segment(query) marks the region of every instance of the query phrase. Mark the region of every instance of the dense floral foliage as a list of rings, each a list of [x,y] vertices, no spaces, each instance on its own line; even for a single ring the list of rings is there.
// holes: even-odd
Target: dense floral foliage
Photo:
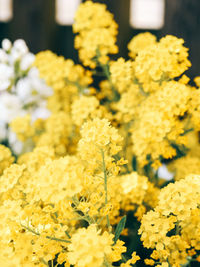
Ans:
[[[105,5],[86,0],[78,9],[73,27],[75,38],[75,47],[79,53],[81,64],[77,65],[73,61],[56,55],[50,51],[42,51],[34,57],[21,39],[12,45],[8,40],[4,40],[0,55],[0,72],[5,71],[6,75],[0,79],[0,107],[8,113],[0,113],[0,122],[3,126],[0,149],[0,235],[0,265],[6,267],[50,266],[81,267],[142,266],[147,265],[165,267],[190,266],[191,263],[200,261],[200,146],[199,138],[200,122],[200,77],[195,78],[196,87],[189,84],[190,79],[183,73],[192,65],[188,59],[188,50],[184,45],[184,40],[169,35],[157,40],[155,36],[149,33],[143,33],[136,36],[128,43],[129,61],[122,58],[112,60],[110,54],[115,54],[118,50],[116,45],[117,25],[111,13],[107,11]],[[14,106],[5,105],[5,97],[23,102],[17,112],[13,110]],[[16,151],[8,135],[7,131],[12,133],[23,148]],[[141,239],[145,248],[150,250],[145,256],[135,244],[138,235]],[[37,110],[46,114],[39,117]]]

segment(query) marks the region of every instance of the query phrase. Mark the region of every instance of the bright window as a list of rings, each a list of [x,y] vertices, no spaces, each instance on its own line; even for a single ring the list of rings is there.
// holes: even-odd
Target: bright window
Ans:
[[[74,16],[77,9],[81,1],[82,0],[56,0],[56,22],[61,25],[72,25],[74,21]]]

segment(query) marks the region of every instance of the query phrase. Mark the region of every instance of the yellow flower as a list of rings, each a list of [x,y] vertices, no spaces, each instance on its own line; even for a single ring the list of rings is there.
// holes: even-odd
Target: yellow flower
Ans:
[[[175,173],[175,179],[178,180],[179,180],[187,176],[189,174],[187,173],[196,174],[200,174],[200,161],[199,157],[192,156],[189,152],[185,157],[182,157],[169,164],[169,170]]]
[[[145,259],[144,261],[146,265],[154,266],[155,262],[154,260],[150,259]]]
[[[133,252],[132,254],[132,258],[127,261],[126,263],[123,263],[119,266],[122,267],[131,267],[133,263],[134,265],[140,258],[137,254],[136,256],[136,252]]]
[[[69,251],[67,254],[69,263],[78,267],[91,267],[95,266],[99,267],[103,265],[104,259],[107,255],[112,255],[112,253],[113,235],[106,232],[102,234],[97,230],[97,226],[93,224],[86,229],[87,228],[81,228],[76,231],[73,235],[71,239],[71,243],[68,247],[68,251]]]
[[[71,197],[78,193],[82,190],[82,183],[81,179],[83,179],[83,167],[79,164],[79,160],[74,157],[67,156],[62,158],[51,160],[53,159],[48,159],[42,167],[34,174],[32,182],[37,182],[37,187],[31,188],[32,183],[29,184],[30,188],[26,190],[30,192],[32,191],[34,195],[36,200],[40,200],[46,201],[52,203],[56,203],[62,200],[67,199],[67,197]]]
[[[14,157],[12,155],[10,150],[8,150],[10,149],[0,144],[0,176],[3,173],[4,169],[5,169],[10,166],[13,162],[14,161]]]
[[[81,4],[78,9],[75,16],[75,22],[73,26],[73,31],[78,34],[75,38],[75,48],[79,50],[79,56],[84,65],[93,68],[96,66],[94,59],[97,55],[97,50],[99,51],[100,55],[99,61],[103,64],[107,63],[108,59],[107,54],[111,53],[116,53],[118,50],[115,44],[116,40],[117,29],[117,25],[113,19],[113,15],[106,10],[106,6],[102,4],[98,3],[94,3],[91,1],[87,1]]]
[[[104,154],[104,158],[105,162],[107,168],[110,168],[110,173],[118,172],[119,168],[114,162],[113,156],[121,150],[121,146],[122,138],[114,127],[112,127],[110,123],[107,119],[103,119],[95,118],[95,119],[88,121],[84,123],[80,132],[82,137],[79,142],[78,146],[78,150],[81,158],[85,161],[89,162],[91,170],[96,170],[100,168],[102,171],[102,167],[100,167],[99,162],[102,162],[102,153]]]
[[[198,88],[199,86],[200,88],[200,76],[196,76],[198,77],[195,77],[194,81]]]
[[[110,70],[112,82],[116,87],[119,91],[120,93],[126,90],[130,86],[133,81],[133,69],[132,62],[130,61],[124,62],[126,61],[122,58],[119,58],[117,61],[111,62],[110,66]]]
[[[4,170],[3,174],[0,179],[0,193],[5,192],[10,189],[14,187],[19,181],[19,180],[23,175],[25,169],[25,165],[22,165],[12,164],[10,167]]]
[[[18,117],[13,120],[10,124],[11,130],[16,133],[18,139],[23,142],[27,139],[33,137],[33,136],[35,133],[33,126],[31,124],[31,120],[30,115],[27,115],[23,117]]]
[[[191,254],[191,249],[195,250],[199,250],[199,229],[200,213],[199,209],[200,183],[199,184],[200,179],[199,175],[190,175],[183,179],[172,184],[170,184],[161,190],[158,203],[154,210],[150,211],[144,215],[141,222],[141,226],[138,233],[141,234],[141,239],[145,247],[155,249],[151,257],[163,263],[159,266],[167,266],[167,261],[172,265],[176,263],[179,266],[187,263],[187,256]]]
[[[93,96],[89,97],[85,96],[81,96],[81,97],[75,100],[72,105],[72,118],[74,122],[77,126],[81,126],[85,120],[90,118],[97,109],[99,105],[99,101]]]
[[[133,151],[137,158],[140,165],[143,166],[148,163],[146,159],[148,155],[151,155],[151,160],[156,162],[155,166],[159,166],[159,160],[160,156],[167,158],[171,158],[176,155],[176,150],[170,144],[176,142],[179,144],[185,144],[185,136],[181,136],[184,132],[184,121],[179,121],[179,116],[183,116],[189,109],[190,92],[189,88],[184,85],[174,81],[164,83],[161,89],[147,97],[138,108],[137,112],[138,116],[133,125],[132,130]]]
[[[110,122],[106,119],[99,119],[97,118],[93,120],[86,122],[83,126],[81,130],[82,139],[79,141],[80,151],[83,145],[92,144],[96,146],[96,150],[99,149],[106,149],[107,145],[111,150],[111,154],[115,154],[122,148],[118,145],[122,140],[122,139],[118,133],[117,129],[116,129],[110,125]]]
[[[136,55],[142,50],[147,48],[147,47],[156,43],[156,36],[148,32],[144,33],[141,33],[133,37],[131,41],[129,42],[128,47],[129,51],[130,51],[129,55],[131,58],[135,58]]]

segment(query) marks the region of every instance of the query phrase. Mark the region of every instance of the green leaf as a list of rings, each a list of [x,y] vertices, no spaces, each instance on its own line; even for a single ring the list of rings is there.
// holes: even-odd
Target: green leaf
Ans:
[[[120,221],[117,226],[115,232],[114,243],[115,245],[117,241],[120,236],[121,233],[125,227],[126,221],[126,216],[124,216]]]

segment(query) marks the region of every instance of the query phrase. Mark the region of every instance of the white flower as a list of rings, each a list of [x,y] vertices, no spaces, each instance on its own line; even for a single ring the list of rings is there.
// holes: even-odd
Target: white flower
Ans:
[[[6,90],[10,86],[12,81],[11,80],[14,76],[14,72],[12,67],[2,63],[0,63],[0,91]]]
[[[39,79],[31,79],[32,86],[34,89],[41,97],[46,98],[52,95],[53,93],[53,91],[51,87],[47,86],[44,80],[37,78]]]
[[[32,116],[32,120],[33,122],[38,119],[47,119],[51,114],[51,113],[47,108],[43,107],[39,107],[33,111]]]
[[[157,173],[159,178],[167,180],[169,180],[173,179],[174,175],[174,173],[169,172],[166,165],[164,164],[162,164],[162,166],[158,168],[158,169]]]
[[[52,95],[52,88],[48,87],[45,82],[38,77],[36,77],[33,79],[28,76],[24,78],[19,80],[16,86],[16,92],[18,96],[24,104],[31,104],[36,106],[40,105],[40,102],[44,100],[43,99],[51,95]]]
[[[15,133],[10,130],[8,133],[8,140],[9,144],[12,148],[13,152],[17,155],[21,154],[23,149],[23,143],[17,139],[17,137]]]
[[[24,40],[23,39],[19,39],[15,41],[13,45],[13,48],[17,51],[18,51],[21,56],[26,54],[26,52],[27,54],[29,50]]]
[[[0,91],[3,91],[8,89],[11,84],[11,81],[7,80],[0,80]]]
[[[20,60],[21,59],[21,55],[19,51],[13,48],[12,48],[8,58],[9,62],[10,65],[14,65],[15,62]]]
[[[2,121],[6,123],[10,123],[14,118],[18,116],[22,116],[26,113],[22,108],[20,100],[17,96],[10,94],[6,92],[0,96],[0,121]]]
[[[2,42],[2,47],[5,51],[9,51],[11,49],[12,45],[11,41],[8,39],[4,39]]]
[[[35,56],[31,53],[27,53],[22,59],[20,63],[20,69],[23,71],[25,71],[29,69],[33,63],[35,59]]]
[[[0,62],[3,63],[7,63],[8,61],[8,57],[6,53],[3,49],[0,49]]]
[[[33,67],[34,68],[31,68],[29,72],[27,77],[30,78],[32,86],[35,92],[36,90],[37,92],[41,97],[46,98],[52,95],[53,93],[53,89],[46,84],[45,80],[39,77],[39,72],[37,68]]]
[[[10,130],[9,129],[8,136],[8,140],[10,147],[12,147],[13,152],[17,155],[19,155],[23,153],[29,152],[33,150],[33,144],[32,140],[29,140],[29,139],[26,141],[24,143],[18,140],[16,134]]]
[[[31,80],[26,77],[24,78],[19,80],[16,86],[16,91],[17,95],[25,106],[27,104],[33,103],[39,100],[39,97],[37,93],[38,92],[34,92],[31,82]]]
[[[28,75],[29,77],[35,79],[33,78],[38,78],[39,76],[39,72],[37,68],[35,67],[33,67],[29,70]]]

